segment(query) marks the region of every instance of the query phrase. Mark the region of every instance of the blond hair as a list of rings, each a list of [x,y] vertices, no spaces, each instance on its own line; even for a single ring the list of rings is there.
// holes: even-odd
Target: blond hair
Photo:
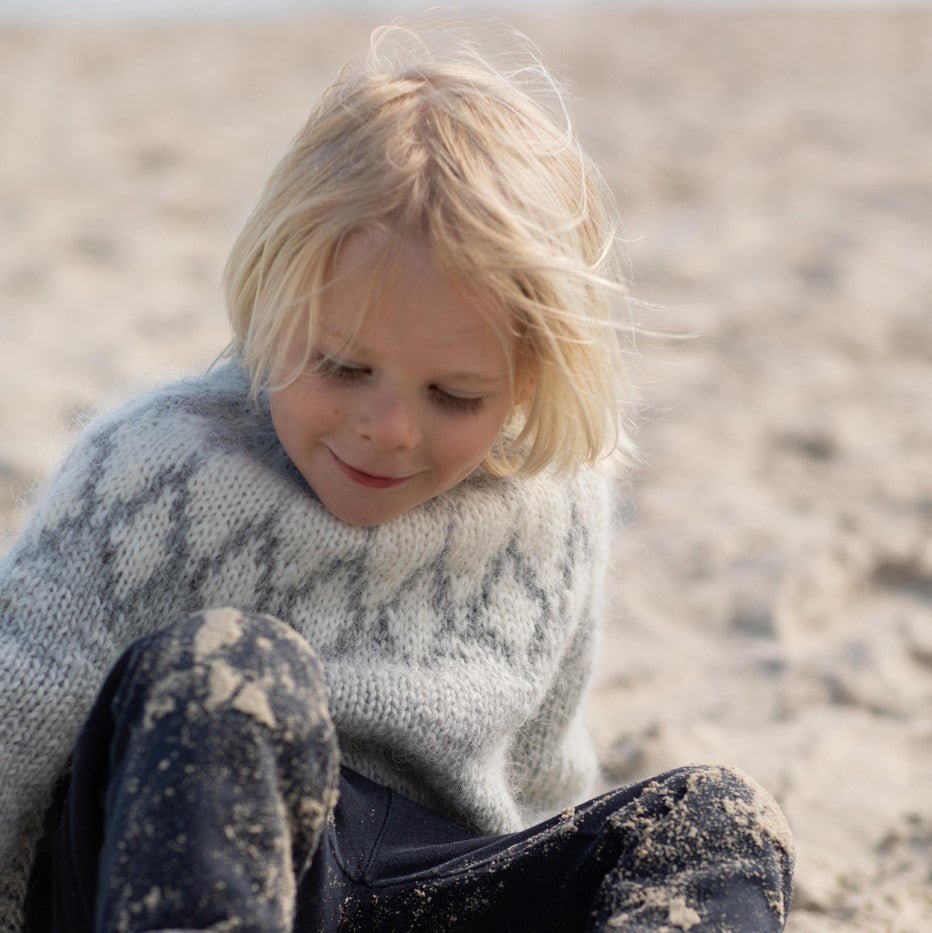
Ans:
[[[346,66],[324,95],[266,185],[259,202],[234,245],[224,272],[224,287],[233,334],[228,354],[238,356],[251,376],[254,394],[270,388],[289,341],[303,324],[310,334],[340,246],[355,232],[376,231],[384,242],[416,240],[426,245],[439,272],[452,283],[494,297],[494,327],[512,349],[512,383],[529,379],[532,390],[516,398],[514,416],[486,458],[485,467],[498,475],[530,474],[550,464],[566,470],[614,451],[632,452],[624,402],[627,392],[624,363],[626,329],[616,313],[626,294],[617,259],[614,202],[599,171],[582,149],[569,123],[562,89],[523,36],[509,53],[509,68],[499,67],[458,29],[418,31],[397,24],[374,31],[367,57]]]

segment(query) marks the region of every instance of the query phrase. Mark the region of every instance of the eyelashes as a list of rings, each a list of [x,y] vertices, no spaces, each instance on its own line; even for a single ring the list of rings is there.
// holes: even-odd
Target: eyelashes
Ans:
[[[349,382],[357,381],[363,378],[369,373],[368,369],[346,365],[324,356],[318,356],[314,362],[313,371],[326,378]]]
[[[351,366],[337,361],[323,355],[318,355],[313,362],[313,371],[326,379],[342,383],[353,384],[363,381],[371,372],[368,368]],[[439,407],[455,413],[472,414],[479,412],[484,406],[484,397],[467,397],[454,395],[432,384],[428,389],[431,398]]]
[[[464,413],[477,413],[483,406],[484,400],[480,397],[464,397],[452,395],[435,386],[431,386],[430,389],[433,399],[440,405],[451,410]]]

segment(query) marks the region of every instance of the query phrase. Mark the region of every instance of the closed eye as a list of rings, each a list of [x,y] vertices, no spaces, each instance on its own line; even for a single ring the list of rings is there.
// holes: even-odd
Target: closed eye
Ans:
[[[317,354],[313,362],[314,371],[325,378],[347,383],[358,382],[372,374],[370,367],[356,366],[340,361],[322,354]],[[428,390],[430,397],[436,405],[450,412],[458,414],[473,414],[481,410],[484,404],[484,398],[455,395],[435,385],[431,385]]]
[[[436,386],[431,386],[430,390],[432,397],[438,405],[454,412],[469,414],[478,412],[483,406],[485,400],[481,397],[466,397],[454,395]]]
[[[343,381],[357,381],[370,373],[369,368],[353,366],[319,354],[314,361],[314,369],[324,377],[337,379]]]

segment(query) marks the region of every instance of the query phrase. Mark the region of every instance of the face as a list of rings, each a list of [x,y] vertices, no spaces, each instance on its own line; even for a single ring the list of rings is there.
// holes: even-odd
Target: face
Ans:
[[[483,461],[512,409],[506,349],[470,299],[450,286],[434,269],[428,251],[420,246],[407,247],[384,281],[371,288],[367,277],[376,244],[373,234],[361,233],[347,241],[336,260],[333,283],[324,293],[311,358],[292,384],[270,394],[271,415],[278,437],[291,460],[329,511],[338,518],[353,525],[378,525],[454,487]],[[306,339],[300,334],[286,356],[289,372],[301,364]]]

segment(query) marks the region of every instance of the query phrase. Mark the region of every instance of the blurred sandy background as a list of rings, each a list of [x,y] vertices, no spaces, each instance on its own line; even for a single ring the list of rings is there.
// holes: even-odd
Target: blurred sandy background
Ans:
[[[667,309],[645,323],[700,336],[669,348],[645,346],[644,468],[620,494],[627,523],[617,540],[612,613],[593,710],[608,783],[618,784],[691,760],[739,764],[776,793],[797,833],[800,859],[792,931],[920,931],[932,929],[932,116],[932,12],[602,13],[524,17],[519,22],[572,83],[578,129],[607,169],[624,212],[636,293]],[[0,534],[8,540],[22,526],[32,488],[48,473],[86,413],[144,386],[204,369],[228,339],[217,285],[224,256],[266,175],[346,55],[361,49],[373,22],[362,16],[322,15],[279,22],[96,27],[0,26]]]

